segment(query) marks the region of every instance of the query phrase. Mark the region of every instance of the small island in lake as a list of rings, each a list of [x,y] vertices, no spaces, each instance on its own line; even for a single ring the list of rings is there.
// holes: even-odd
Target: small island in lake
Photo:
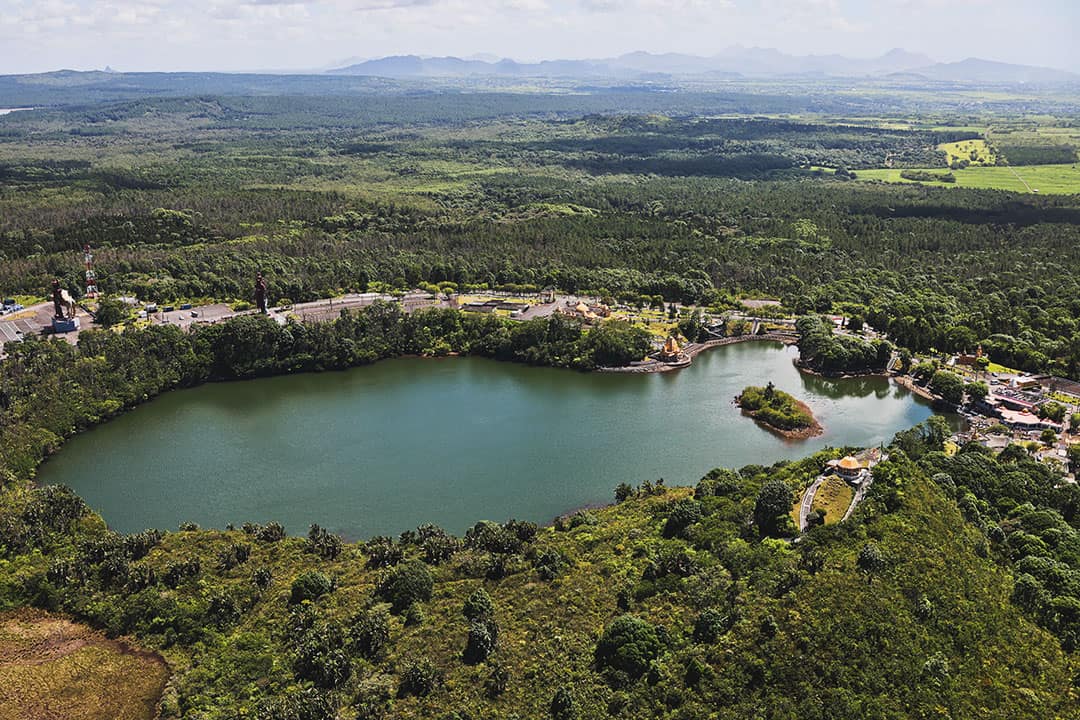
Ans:
[[[820,435],[824,430],[814,417],[809,407],[789,394],[775,388],[771,381],[765,387],[747,386],[736,399],[736,403],[741,407],[744,413],[769,430],[790,439],[804,439]]]

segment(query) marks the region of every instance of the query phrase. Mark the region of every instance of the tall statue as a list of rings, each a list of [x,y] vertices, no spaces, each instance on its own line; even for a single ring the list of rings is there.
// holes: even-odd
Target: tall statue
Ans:
[[[64,313],[61,293],[62,291],[60,280],[56,277],[52,283],[52,298],[54,305],[54,317],[63,319],[65,317]]]
[[[67,320],[75,318],[76,314],[76,306],[74,298],[62,287],[59,278],[54,278],[52,285],[52,298],[54,305],[54,318],[61,320]]]
[[[267,286],[264,278],[261,272],[259,272],[255,284],[255,299],[256,305],[261,313],[266,314],[267,312]]]

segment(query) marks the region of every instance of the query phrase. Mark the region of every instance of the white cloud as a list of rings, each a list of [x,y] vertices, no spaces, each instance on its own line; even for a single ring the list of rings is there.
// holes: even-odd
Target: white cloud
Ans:
[[[101,67],[106,64],[131,69],[245,69],[319,66],[339,57],[412,53],[429,55],[489,53],[521,59],[607,56],[635,50],[713,54],[730,45],[773,47],[800,54],[837,52],[868,57],[897,46],[948,59],[980,54],[1015,61],[1077,67],[1080,57],[1070,30],[1080,25],[1080,4],[1067,0],[1030,0],[1021,6],[1010,0],[535,0],[0,0],[0,72],[53,69],[60,66]],[[986,37],[1001,37],[1008,27],[1008,41],[987,46]]]

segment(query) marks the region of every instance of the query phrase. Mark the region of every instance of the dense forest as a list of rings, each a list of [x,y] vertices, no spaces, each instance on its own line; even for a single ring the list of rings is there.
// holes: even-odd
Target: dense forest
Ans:
[[[739,294],[778,296],[792,313],[829,312],[857,315],[912,351],[973,349],[979,344],[1002,365],[1080,376],[1080,291],[1076,275],[1080,210],[1075,196],[1018,196],[996,191],[852,182],[849,171],[820,175],[818,165],[857,169],[879,165],[947,167],[936,144],[973,137],[972,131],[941,126],[882,129],[860,122],[590,114],[554,119],[517,117],[506,107],[489,120],[387,125],[374,119],[343,122],[350,101],[334,98],[338,111],[318,110],[319,98],[297,99],[299,110],[261,98],[138,99],[104,106],[13,113],[0,119],[0,291],[41,295],[54,275],[79,288],[81,245],[95,246],[101,287],[162,303],[185,298],[246,299],[255,271],[268,275],[272,299],[306,300],[373,286],[407,288],[425,282],[481,287],[526,284],[616,296],[661,295],[669,301],[713,305]],[[243,126],[252,117],[266,122],[257,128]]]

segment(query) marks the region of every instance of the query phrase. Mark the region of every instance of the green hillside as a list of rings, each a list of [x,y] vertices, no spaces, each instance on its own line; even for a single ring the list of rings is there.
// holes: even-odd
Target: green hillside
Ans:
[[[8,491],[4,496],[4,521],[38,515],[60,529],[72,517],[71,531],[47,531],[16,553],[6,539],[8,576],[3,591],[6,604],[29,602],[73,614],[113,634],[131,634],[165,654],[176,673],[165,702],[165,717],[321,718],[330,706],[347,708],[343,717],[519,717],[742,718],[1075,717],[1075,661],[1009,602],[1014,582],[989,557],[987,539],[961,516],[956,503],[899,452],[877,469],[873,493],[851,522],[814,530],[799,543],[759,537],[769,518],[763,485],[799,487],[823,465],[824,455],[791,464],[710,473],[696,489],[653,486],[619,491],[624,502],[603,510],[577,513],[545,529],[525,523],[479,523],[460,542],[431,527],[350,546],[316,528],[309,539],[281,538],[272,527],[114,536],[72,496],[54,490]]]

